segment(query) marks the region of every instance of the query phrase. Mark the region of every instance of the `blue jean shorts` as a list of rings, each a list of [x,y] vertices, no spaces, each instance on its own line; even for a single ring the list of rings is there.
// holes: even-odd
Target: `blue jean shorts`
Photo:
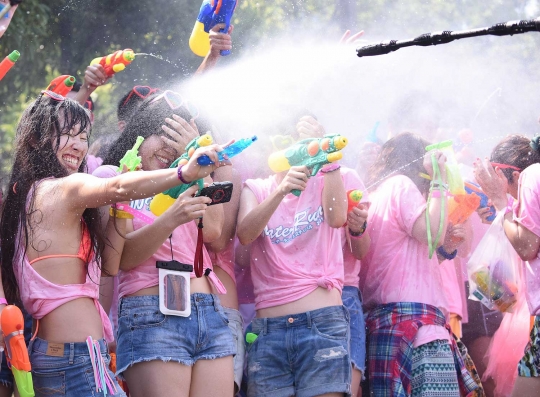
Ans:
[[[350,355],[352,364],[354,368],[360,370],[364,375],[366,359],[366,330],[361,298],[360,292],[358,288],[350,286],[343,286],[342,297],[343,304],[349,312],[350,320]]]
[[[97,392],[94,373],[87,344],[84,342],[55,344],[55,356],[51,355],[48,348],[50,342],[36,337],[29,345],[33,384],[36,396],[43,396],[54,397],[58,396],[79,397],[86,397],[103,396],[103,392]],[[103,338],[99,343],[100,349],[109,374],[116,388],[116,393],[106,395],[117,397],[127,397],[116,381],[114,375],[108,368],[110,357],[107,352],[107,344]],[[63,345],[63,352],[59,349],[59,345]]]
[[[136,363],[155,360],[172,361],[191,366],[198,360],[205,359],[210,360],[235,355],[236,349],[232,333],[229,327],[227,318],[217,296],[211,294],[193,293],[191,297],[191,315],[187,317],[174,316],[162,314],[159,309],[159,299],[158,295],[126,297],[121,299],[119,307],[117,342],[117,374],[121,376],[122,372]]]
[[[257,318],[253,320],[251,332],[258,335],[254,342],[248,345],[248,369],[248,397],[288,397],[294,395],[298,397],[309,397],[333,392],[350,394],[351,368],[349,353],[349,317],[347,309],[343,306],[332,306],[303,313],[273,318]]]
[[[245,358],[245,345],[243,327],[243,320],[239,311],[235,309],[224,307],[224,311],[229,321],[229,327],[233,335],[234,342],[236,347],[236,354],[234,358],[234,371],[235,389],[236,393],[240,389],[243,375]]]

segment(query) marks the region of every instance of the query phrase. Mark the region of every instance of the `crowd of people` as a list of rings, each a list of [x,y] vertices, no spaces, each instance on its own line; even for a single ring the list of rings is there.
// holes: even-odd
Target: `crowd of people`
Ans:
[[[89,65],[82,84],[65,97],[45,90],[24,110],[17,128],[12,170],[4,193],[0,224],[1,270],[0,311],[9,303],[23,307],[34,389],[37,396],[246,396],[250,397],[427,396],[537,396],[540,392],[540,284],[535,272],[540,271],[540,139],[511,134],[495,146],[489,159],[474,159],[468,178],[479,184],[491,202],[458,224],[448,221],[451,182],[447,153],[439,147],[426,152],[431,137],[403,131],[384,142],[368,142],[352,151],[359,154],[357,170],[331,161],[314,174],[306,165],[294,165],[278,174],[239,157],[268,158],[274,146],[251,148],[234,160],[218,154],[228,146],[225,133],[178,92],[150,86],[134,86],[118,101],[118,128],[92,142],[92,92],[109,80],[101,65]],[[510,367],[510,388],[485,368],[498,366],[493,340],[504,314],[470,298],[466,262],[490,226],[494,206],[522,273],[529,341],[525,340]],[[324,138],[325,128],[309,110],[299,109],[276,134],[290,142]],[[232,49],[231,32],[219,33],[220,24],[210,34],[211,50],[196,73],[211,73],[222,50]],[[233,191],[230,202],[215,205],[193,182],[200,179],[207,183],[232,181]],[[158,217],[149,208],[154,195],[181,185],[191,185]],[[186,282],[160,277],[162,268],[195,264],[202,263],[202,273],[191,271]],[[208,132],[219,144],[198,147],[179,167],[170,167],[190,142]],[[145,138],[138,151],[141,162],[134,171],[119,167],[123,155],[135,145],[138,137]],[[0,373],[0,396],[11,396],[16,386],[4,356]],[[361,202],[348,209],[348,191],[362,190]],[[165,310],[168,304],[183,306],[178,312]],[[212,164],[200,165],[197,159],[207,156]]]

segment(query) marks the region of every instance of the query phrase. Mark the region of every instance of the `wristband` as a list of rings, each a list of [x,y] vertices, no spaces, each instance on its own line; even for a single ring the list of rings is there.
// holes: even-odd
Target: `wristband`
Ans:
[[[438,254],[442,256],[443,258],[447,260],[451,260],[455,258],[457,254],[457,249],[456,249],[451,253],[447,253],[444,249],[442,245],[440,246],[439,246],[437,250]]]
[[[430,191],[432,191],[436,189],[441,189],[441,187],[444,191],[448,191],[449,189],[449,188],[448,184],[435,181],[431,181],[430,186]]]
[[[177,175],[179,180],[184,184],[190,184],[190,182],[186,181],[184,178],[182,173],[182,169],[184,165],[180,165],[177,169]]]
[[[320,172],[324,174],[336,171],[340,169],[340,164],[334,163],[333,164],[327,165],[323,167],[320,171]]]
[[[353,237],[359,238],[362,237],[366,230],[367,226],[367,221],[365,221],[360,231],[358,232],[351,231],[350,227],[349,230],[349,235]]]
[[[6,298],[0,298],[0,305],[8,305],[8,302],[7,302]]]

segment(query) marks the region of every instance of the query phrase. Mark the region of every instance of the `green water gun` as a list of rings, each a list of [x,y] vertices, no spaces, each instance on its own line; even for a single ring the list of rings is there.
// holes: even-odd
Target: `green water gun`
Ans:
[[[140,156],[138,156],[138,151],[140,147],[144,140],[144,138],[138,135],[136,142],[133,147],[133,148],[127,151],[120,161],[119,166],[117,172],[123,172],[123,166],[125,165],[129,171],[133,171],[140,165],[142,160]]]
[[[159,216],[165,212],[176,200],[179,196],[190,187],[197,184],[200,190],[204,187],[203,180],[199,179],[187,184],[178,185],[155,196],[150,203],[150,210],[154,215]],[[186,147],[185,153],[172,163],[169,168],[177,168],[178,166],[187,164],[189,160],[192,156],[196,149],[210,145],[213,143],[213,138],[208,134],[193,139]]]

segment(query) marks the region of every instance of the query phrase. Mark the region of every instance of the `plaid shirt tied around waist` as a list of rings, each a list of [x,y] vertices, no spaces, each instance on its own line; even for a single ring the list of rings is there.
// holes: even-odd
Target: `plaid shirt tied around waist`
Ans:
[[[369,335],[368,363],[369,369],[369,379],[371,395],[378,397],[407,397],[411,395],[412,389],[412,366],[413,344],[419,328],[425,325],[436,325],[445,327],[451,333],[450,329],[442,312],[436,307],[426,304],[411,302],[399,302],[380,305],[370,312],[366,320],[366,325]],[[478,387],[465,367],[465,366],[454,339],[452,337],[450,343],[462,395],[466,396]]]

